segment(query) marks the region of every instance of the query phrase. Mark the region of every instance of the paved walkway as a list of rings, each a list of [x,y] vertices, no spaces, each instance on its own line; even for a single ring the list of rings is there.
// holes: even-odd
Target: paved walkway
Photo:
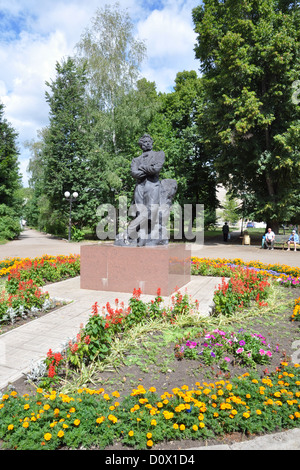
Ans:
[[[257,246],[252,246],[229,243],[225,243],[217,239],[205,243],[204,247],[196,247],[192,244],[194,256],[213,258],[240,258],[246,261],[250,261],[257,260],[266,263],[276,263],[285,264],[291,266],[300,267],[300,251],[297,252],[278,249],[272,250],[264,250]],[[45,254],[52,255],[59,255],[80,254],[80,248],[82,244],[86,244],[86,242],[78,243],[70,243],[66,240],[62,240],[30,229],[26,229],[21,234],[19,239],[0,246],[0,260],[5,258],[14,257],[38,257]],[[98,242],[89,242],[93,244]]]
[[[91,312],[92,305],[97,301],[100,307],[105,306],[108,301],[113,306],[116,297],[126,305],[131,294],[92,291],[80,289],[80,277],[49,285],[46,289],[52,298],[63,299],[71,302],[57,310],[17,328],[0,336],[0,390],[16,380],[31,369],[32,364],[44,358],[50,347],[54,352],[78,333],[81,324],[86,322]],[[45,254],[52,255],[80,254],[80,243],[69,243],[35,231],[27,229],[21,234],[20,239],[0,246],[0,259],[11,257],[37,257]],[[280,250],[266,251],[254,246],[228,245],[221,242],[212,242],[193,252],[194,256],[213,258],[240,258],[246,261],[258,260],[267,263],[277,263],[300,267],[300,252],[295,253]],[[281,450],[300,449],[300,428],[291,431],[257,438],[251,441],[230,446],[222,446],[202,447],[198,450],[217,450],[266,449]],[[202,315],[208,315],[211,307],[214,290],[221,280],[217,278],[208,278],[192,277],[192,281],[180,290],[186,289],[189,295],[200,302],[200,310]],[[147,302],[152,296],[142,296]],[[164,298],[164,302],[170,302],[169,298]]]

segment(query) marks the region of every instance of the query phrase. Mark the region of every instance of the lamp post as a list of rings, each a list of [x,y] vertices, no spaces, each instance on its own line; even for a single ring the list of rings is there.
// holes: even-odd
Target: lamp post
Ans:
[[[69,243],[71,239],[71,227],[72,221],[71,217],[72,209],[72,205],[73,201],[77,199],[78,195],[78,193],[77,192],[73,192],[72,196],[67,190],[64,194],[65,197],[67,201],[69,201],[69,224],[68,239]]]

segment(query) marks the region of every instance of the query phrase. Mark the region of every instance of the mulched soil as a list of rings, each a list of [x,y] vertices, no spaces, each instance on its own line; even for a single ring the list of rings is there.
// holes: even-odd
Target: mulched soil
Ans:
[[[224,373],[215,366],[211,367],[203,367],[196,361],[184,359],[178,361],[174,355],[174,348],[176,340],[169,343],[165,341],[161,332],[157,332],[141,340],[138,346],[134,345],[130,353],[126,358],[126,364],[120,364],[117,370],[103,372],[94,378],[94,383],[85,385],[96,389],[103,387],[108,394],[117,389],[123,397],[129,394],[141,383],[146,389],[155,386],[159,395],[167,391],[172,392],[172,388],[184,385],[194,388],[195,382],[206,382],[210,383],[221,379],[228,380],[233,377],[252,370],[231,364],[229,373]],[[264,335],[274,351],[270,366],[258,365],[255,371],[260,377],[271,374],[280,363],[282,359],[289,360],[294,353],[293,343],[300,339],[300,322],[291,322],[291,316],[294,304],[294,300],[300,296],[300,290],[281,288],[285,298],[284,306],[279,305],[277,310],[268,318],[258,317],[245,321],[241,318],[239,324],[235,323],[231,326],[236,331],[242,328]],[[194,441],[190,440],[166,442],[153,446],[152,450],[181,450],[209,445],[230,444],[258,437],[239,433],[234,433],[217,440],[201,441]],[[28,384],[25,379],[21,379],[12,384],[19,394],[34,393],[35,389],[32,385]],[[119,442],[105,450],[127,450]],[[300,352],[295,361],[300,363]],[[274,352],[277,346],[278,351]]]

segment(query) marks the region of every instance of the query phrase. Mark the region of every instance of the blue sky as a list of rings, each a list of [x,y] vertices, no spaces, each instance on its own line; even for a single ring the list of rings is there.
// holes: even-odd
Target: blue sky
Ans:
[[[25,141],[37,140],[37,132],[48,124],[49,109],[45,99],[45,82],[55,78],[55,64],[68,55],[73,55],[75,46],[78,42],[83,31],[88,26],[97,9],[109,5],[116,5],[116,1],[102,0],[10,0],[1,0],[0,11],[0,100],[5,106],[5,117],[19,134],[20,166],[24,185],[28,186],[28,175],[26,169],[31,155],[23,145]],[[196,40],[192,18],[192,9],[201,3],[201,0],[155,0],[118,0],[121,9],[126,9],[135,25],[138,38],[145,41],[147,48],[147,58],[142,66],[141,75],[151,81],[155,81],[158,91],[166,92],[172,90],[177,72],[185,70],[199,70],[199,62],[195,60],[194,51]]]

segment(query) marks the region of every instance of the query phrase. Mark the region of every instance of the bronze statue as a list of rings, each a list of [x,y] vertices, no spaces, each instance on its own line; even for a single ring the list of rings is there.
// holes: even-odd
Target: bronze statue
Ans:
[[[166,225],[173,199],[177,191],[177,184],[175,180],[167,179],[160,181],[159,176],[165,160],[165,155],[163,151],[152,151],[153,141],[150,135],[146,134],[139,140],[139,144],[142,150],[142,154],[132,160],[131,167],[131,174],[136,180],[136,184],[134,192],[134,203],[131,209],[131,213],[135,214],[136,218],[130,223],[126,232],[118,236],[114,244],[123,246],[132,245],[137,246],[162,245],[168,243]]]

